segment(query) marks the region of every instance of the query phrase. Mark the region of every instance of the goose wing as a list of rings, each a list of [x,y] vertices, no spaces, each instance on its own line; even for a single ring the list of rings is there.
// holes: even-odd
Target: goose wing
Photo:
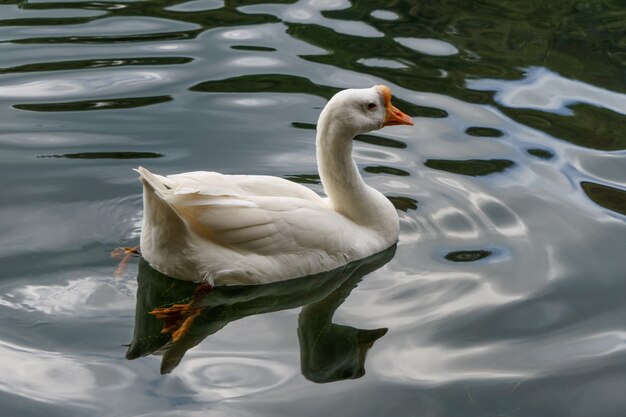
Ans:
[[[280,178],[259,176],[231,176],[208,172],[194,172],[163,177],[147,172],[140,171],[144,177],[151,176],[150,183],[158,181],[158,186],[153,186],[162,199],[176,212],[195,233],[215,243],[243,253],[254,253],[262,255],[275,255],[316,250],[332,253],[349,251],[354,245],[354,223],[330,208],[325,200],[307,188]]]

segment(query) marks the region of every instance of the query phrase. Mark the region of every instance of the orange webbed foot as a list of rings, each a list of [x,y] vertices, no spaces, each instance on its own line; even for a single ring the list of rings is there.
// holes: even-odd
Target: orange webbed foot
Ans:
[[[115,278],[117,279],[121,278],[126,267],[129,261],[132,257],[136,257],[141,256],[140,246],[138,245],[134,247],[121,247],[114,249],[111,253],[111,257],[115,259],[121,259],[116,270],[114,273]]]
[[[199,306],[203,298],[209,294],[213,287],[207,284],[200,284],[195,290],[194,296],[190,302],[186,304],[175,304],[170,307],[156,308],[149,313],[164,323],[161,332],[163,334],[171,333],[173,343],[178,342],[188,331],[191,327],[194,321],[202,312],[204,308]]]

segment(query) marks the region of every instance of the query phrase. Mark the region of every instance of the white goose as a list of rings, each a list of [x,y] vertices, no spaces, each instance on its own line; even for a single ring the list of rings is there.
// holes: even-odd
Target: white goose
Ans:
[[[338,92],[326,105],[318,120],[316,145],[318,169],[327,198],[322,198],[310,189],[282,178],[268,176],[226,175],[214,172],[189,172],[165,177],[154,174],[141,167],[137,169],[144,187],[143,199],[144,213],[140,244],[142,256],[158,271],[175,278],[214,285],[259,284],[289,279],[330,270],[352,261],[364,258],[389,247],[397,241],[399,230],[398,215],[393,205],[385,196],[364,182],[351,155],[352,139],[357,135],[391,125],[413,125],[412,119],[391,104],[391,92],[387,86],[377,86],[367,89],[351,89]]]

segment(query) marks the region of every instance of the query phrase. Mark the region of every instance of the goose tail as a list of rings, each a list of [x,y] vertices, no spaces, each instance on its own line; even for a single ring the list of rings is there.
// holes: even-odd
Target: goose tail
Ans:
[[[176,241],[184,238],[186,230],[185,222],[168,201],[168,197],[175,185],[173,181],[163,176],[157,175],[142,167],[138,167],[135,171],[139,173],[139,178],[143,185],[143,204],[144,210],[141,235],[141,244],[142,254],[151,264],[150,259],[153,252],[160,254],[162,250],[158,248],[162,245],[166,246],[170,244],[175,245]]]
[[[165,199],[164,194],[173,187],[173,184],[167,184],[172,182],[165,177],[155,174],[151,172],[147,169],[140,166],[136,169],[133,170],[140,174],[139,180],[144,184],[144,188],[148,188],[152,191],[156,193],[161,199]]]

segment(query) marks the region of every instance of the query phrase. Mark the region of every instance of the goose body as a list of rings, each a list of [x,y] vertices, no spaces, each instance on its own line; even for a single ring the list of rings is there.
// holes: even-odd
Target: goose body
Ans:
[[[318,167],[326,198],[301,185],[281,178],[268,176],[232,175],[201,171],[165,176],[156,175],[141,166],[137,169],[144,187],[143,197],[144,211],[140,243],[142,255],[156,270],[175,278],[214,285],[259,284],[289,279],[331,270],[349,262],[367,257],[391,246],[397,241],[399,228],[397,211],[385,196],[364,182],[351,156],[352,137],[387,125],[412,124],[411,119],[390,104],[391,93],[386,86],[376,86],[368,89],[352,89],[339,92],[327,104],[319,117],[316,143]]]

